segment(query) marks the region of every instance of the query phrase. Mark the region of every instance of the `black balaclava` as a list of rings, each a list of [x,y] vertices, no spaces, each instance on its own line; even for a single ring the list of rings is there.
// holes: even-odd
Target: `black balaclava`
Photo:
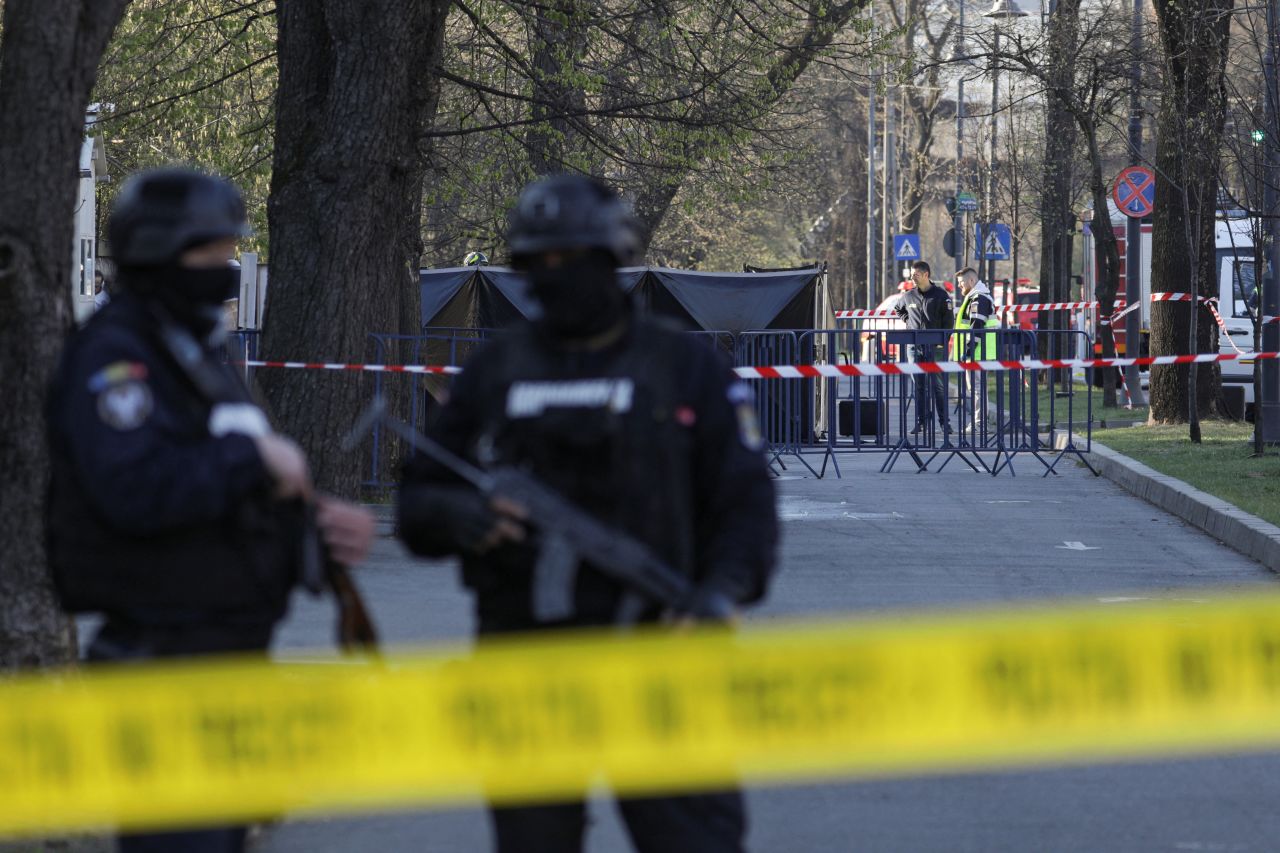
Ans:
[[[616,262],[610,253],[600,250],[590,250],[567,255],[563,264],[554,268],[546,266],[538,255],[518,259],[518,265],[527,275],[530,293],[542,309],[538,324],[554,337],[566,339],[588,338],[613,328],[625,317],[626,297],[617,280]]]
[[[209,268],[189,268],[175,262],[161,266],[120,270],[120,280],[122,285],[147,300],[156,302],[176,321],[203,341],[218,333],[224,312],[224,303],[238,295],[240,271],[228,265]]]

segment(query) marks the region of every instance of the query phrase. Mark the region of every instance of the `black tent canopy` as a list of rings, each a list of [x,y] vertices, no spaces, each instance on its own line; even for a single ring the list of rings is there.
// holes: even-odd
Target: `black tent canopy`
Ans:
[[[750,273],[698,272],[660,268],[637,267],[619,270],[619,284],[634,295],[644,310],[672,319],[692,330],[740,333],[747,330],[816,328],[827,308],[821,292],[822,272],[816,269]],[[523,277],[510,269],[487,266],[421,270],[420,279],[423,328],[501,328],[519,316],[531,317],[537,309],[527,294]]]

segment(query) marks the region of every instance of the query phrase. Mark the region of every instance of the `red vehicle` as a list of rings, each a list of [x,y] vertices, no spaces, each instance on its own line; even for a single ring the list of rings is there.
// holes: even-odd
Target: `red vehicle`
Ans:
[[[1034,330],[1038,322],[1039,312],[1030,310],[1001,310],[1008,302],[1006,291],[1007,285],[1002,281],[991,287],[993,301],[1001,318],[1011,327]],[[1031,287],[1030,279],[1020,278],[1014,298],[1014,305],[1029,305],[1043,302],[1039,290]]]

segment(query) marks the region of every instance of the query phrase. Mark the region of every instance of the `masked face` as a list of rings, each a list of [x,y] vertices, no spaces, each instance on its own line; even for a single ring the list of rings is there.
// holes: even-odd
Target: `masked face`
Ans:
[[[197,337],[215,345],[224,338],[227,330],[225,302],[238,296],[240,272],[229,265],[237,243],[233,238],[200,245],[187,251],[175,261],[161,266],[121,270],[122,285],[145,299],[159,303],[173,319],[185,327]]]
[[[623,319],[625,312],[625,295],[616,280],[616,264],[611,255],[598,251],[580,252],[551,252],[523,259],[520,265],[527,275],[530,293],[544,311],[539,323],[554,336],[567,339],[579,339],[594,336],[612,328]]]

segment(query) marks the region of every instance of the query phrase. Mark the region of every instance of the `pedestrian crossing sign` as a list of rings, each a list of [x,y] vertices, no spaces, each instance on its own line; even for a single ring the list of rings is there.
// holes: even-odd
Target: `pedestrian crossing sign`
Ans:
[[[919,234],[900,234],[894,236],[895,259],[902,261],[918,261],[921,257]]]
[[[980,223],[975,225],[975,260],[1008,260],[1011,256],[1011,230],[1007,224],[999,223],[991,223],[985,227]]]

